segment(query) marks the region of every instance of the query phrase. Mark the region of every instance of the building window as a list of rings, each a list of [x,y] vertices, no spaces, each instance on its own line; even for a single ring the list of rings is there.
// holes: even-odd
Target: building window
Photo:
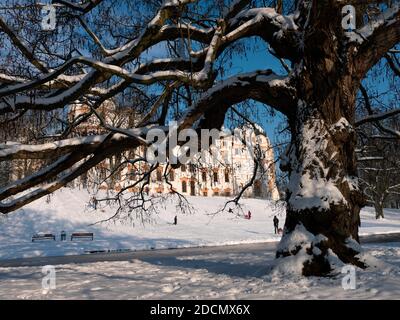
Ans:
[[[195,172],[195,165],[194,164],[190,164],[189,167],[190,172],[193,173]]]
[[[157,181],[160,182],[162,181],[162,174],[161,170],[157,170],[156,177],[157,175]]]
[[[169,173],[169,179],[170,181],[174,181],[175,179],[175,175],[174,170],[171,169]]]
[[[260,180],[256,180],[254,183],[254,196],[257,197],[261,197],[262,195],[262,186]]]
[[[181,168],[181,170],[182,172],[186,172],[186,165],[182,165]]]
[[[235,155],[240,155],[240,150],[241,149],[237,148],[235,150]]]
[[[213,179],[214,183],[218,183],[218,172],[214,171],[213,175]]]
[[[195,194],[195,181],[191,181],[190,184],[190,193],[193,197]]]
[[[107,169],[103,167],[101,167],[100,170],[100,177],[101,181],[102,181],[106,180],[107,176]]]
[[[227,168],[225,171],[225,182],[228,183],[230,182],[229,174],[229,170]]]
[[[182,192],[185,193],[187,192],[187,185],[186,181],[182,181]]]
[[[203,196],[207,197],[208,196],[208,192],[207,191],[203,191]]]
[[[207,174],[204,170],[202,173],[202,181],[205,182],[207,181]]]

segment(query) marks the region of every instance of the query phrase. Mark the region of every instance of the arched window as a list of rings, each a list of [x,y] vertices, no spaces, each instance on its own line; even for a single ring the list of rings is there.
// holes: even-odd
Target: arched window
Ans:
[[[228,169],[225,169],[225,182],[228,183],[230,182],[229,171]]]
[[[187,192],[187,185],[186,181],[182,181],[182,192],[185,193]]]
[[[190,181],[190,195],[195,196],[195,181]]]
[[[214,171],[213,175],[213,179],[214,183],[218,183],[218,172],[216,171]]]

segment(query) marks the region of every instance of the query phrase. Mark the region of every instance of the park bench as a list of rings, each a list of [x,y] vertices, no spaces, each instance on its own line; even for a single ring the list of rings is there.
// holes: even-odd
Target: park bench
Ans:
[[[93,240],[93,233],[85,232],[82,232],[78,233],[72,233],[71,236],[71,241],[75,238],[79,239],[86,238],[91,238],[89,239]]]
[[[56,240],[55,235],[51,234],[36,234],[32,236],[32,242],[34,242],[36,240],[54,240],[54,241]]]

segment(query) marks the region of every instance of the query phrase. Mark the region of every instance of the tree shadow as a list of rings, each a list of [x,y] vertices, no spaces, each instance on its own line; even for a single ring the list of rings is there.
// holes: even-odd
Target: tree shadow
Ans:
[[[150,257],[140,258],[139,260],[155,265],[160,266],[198,270],[200,269],[204,269],[211,273],[232,277],[249,278],[260,278],[264,276],[268,273],[268,265],[271,264],[275,257],[275,251],[266,250],[266,252],[262,254],[264,258],[260,259],[260,254],[248,254],[248,258],[250,258],[243,262],[238,262],[239,256],[235,260],[236,254],[231,254],[227,258],[216,261],[211,257],[197,258],[193,259],[193,257]],[[255,259],[251,259],[252,255]]]

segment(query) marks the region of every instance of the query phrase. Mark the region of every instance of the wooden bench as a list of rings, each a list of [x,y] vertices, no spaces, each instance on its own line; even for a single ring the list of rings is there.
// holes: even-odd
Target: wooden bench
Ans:
[[[51,240],[55,241],[56,239],[55,235],[51,234],[36,234],[32,236],[32,242],[34,242],[36,240]]]
[[[71,241],[75,238],[90,238],[93,242],[94,235],[93,237],[93,233],[85,232],[81,232],[79,233],[72,233],[71,236]]]

